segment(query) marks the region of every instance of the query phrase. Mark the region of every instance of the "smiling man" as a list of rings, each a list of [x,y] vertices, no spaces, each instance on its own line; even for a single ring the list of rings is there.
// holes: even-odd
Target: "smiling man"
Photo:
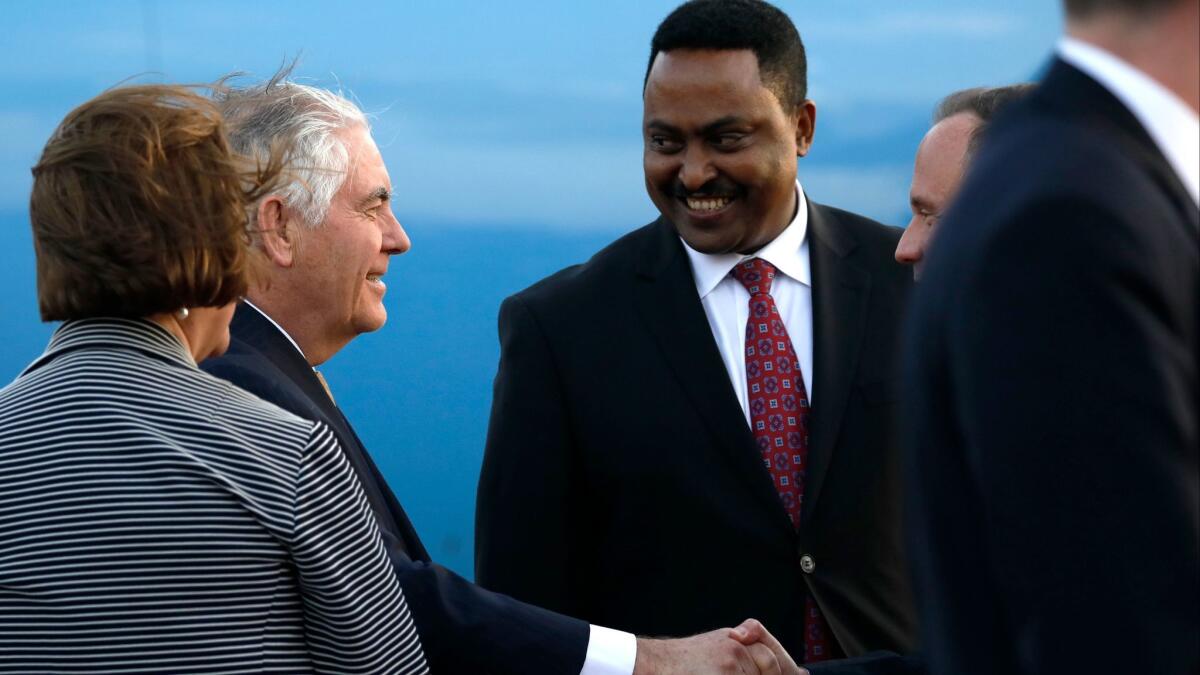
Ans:
[[[637,633],[676,634],[716,627],[742,615],[759,617],[792,654],[809,662],[881,649],[905,651],[913,647],[915,628],[900,528],[898,457],[893,426],[894,368],[898,319],[912,276],[892,259],[901,231],[812,201],[797,182],[797,158],[808,154],[815,134],[816,105],[806,97],[805,51],[793,23],[779,9],[758,0],[697,0],[680,6],[660,25],[653,40],[644,91],[644,169],[647,192],[663,217],[613,243],[584,264],[568,268],[505,300],[500,312],[501,356],[477,508],[477,578],[483,585],[547,607]]]
[[[356,125],[338,131],[332,136],[342,149],[344,164],[353,167],[330,201],[319,226],[299,229],[296,214],[288,214],[283,195],[271,195],[260,204],[259,227],[268,235],[261,238],[262,247],[273,267],[270,284],[257,285],[249,295],[249,304],[266,316],[279,317],[287,324],[285,329],[313,367],[323,363],[360,334],[380,329],[388,317],[382,300],[387,289],[382,279],[392,255],[404,253],[411,246],[408,237],[390,208],[390,181],[381,156],[365,125]]]

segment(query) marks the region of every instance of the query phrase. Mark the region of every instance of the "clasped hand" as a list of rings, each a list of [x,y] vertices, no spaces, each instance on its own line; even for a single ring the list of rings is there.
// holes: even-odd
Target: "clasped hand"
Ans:
[[[808,671],[799,667],[761,623],[749,618],[737,627],[720,629],[686,638],[666,640],[639,638],[634,675],[808,675]]]

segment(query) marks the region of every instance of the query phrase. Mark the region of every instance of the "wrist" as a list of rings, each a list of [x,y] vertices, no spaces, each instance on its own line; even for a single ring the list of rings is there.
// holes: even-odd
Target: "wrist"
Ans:
[[[663,660],[663,653],[666,641],[647,638],[638,637],[636,641],[636,652],[634,669],[632,675],[658,675],[661,671]]]

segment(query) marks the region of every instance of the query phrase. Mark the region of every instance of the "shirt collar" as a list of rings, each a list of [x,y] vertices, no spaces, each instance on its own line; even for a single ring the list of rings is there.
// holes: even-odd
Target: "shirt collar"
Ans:
[[[797,207],[793,220],[783,232],[761,249],[751,254],[730,253],[718,254],[706,254],[695,250],[684,241],[683,245],[690,259],[694,280],[700,297],[703,298],[713,291],[722,280],[728,276],[733,267],[746,258],[760,258],[769,262],[781,273],[805,285],[811,285],[809,266],[805,263],[807,224],[807,204],[805,195],[798,181],[796,185]]]
[[[263,317],[281,333],[303,358],[304,356],[303,351],[290,335],[271,317],[247,299],[243,298],[242,302],[247,306],[259,313]]]
[[[1188,190],[1193,200],[1200,204],[1200,117],[1172,92],[1142,72],[1110,53],[1096,46],[1068,36],[1060,38],[1057,49],[1060,58],[1094,79],[1107,89],[1130,110],[1147,131]]]

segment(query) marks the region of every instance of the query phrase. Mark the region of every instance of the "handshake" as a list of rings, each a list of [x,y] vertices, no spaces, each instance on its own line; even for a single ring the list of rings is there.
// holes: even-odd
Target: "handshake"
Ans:
[[[633,675],[808,675],[808,671],[799,667],[778,642],[758,620],[748,619],[736,628],[720,629],[686,638],[667,640],[638,638],[637,656]]]

